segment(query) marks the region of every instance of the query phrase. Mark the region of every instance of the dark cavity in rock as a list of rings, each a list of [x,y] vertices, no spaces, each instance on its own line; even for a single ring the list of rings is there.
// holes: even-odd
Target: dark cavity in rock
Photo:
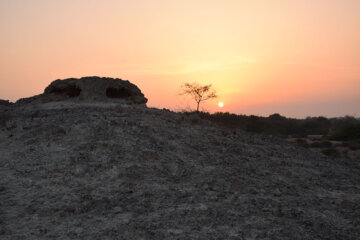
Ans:
[[[81,91],[82,90],[78,87],[74,85],[68,85],[70,86],[60,87],[55,87],[48,92],[50,93],[61,94],[65,95],[69,97],[78,97],[80,95]]]

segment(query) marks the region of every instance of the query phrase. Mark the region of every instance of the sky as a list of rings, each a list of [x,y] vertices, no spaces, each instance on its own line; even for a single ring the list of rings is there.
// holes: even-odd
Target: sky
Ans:
[[[137,85],[149,100],[148,107],[166,108],[177,111],[195,109],[196,105],[191,98],[179,95],[183,83],[196,82],[202,84],[212,84],[220,97],[201,103],[201,110],[213,112],[219,111],[266,116],[275,113],[290,117],[324,116],[333,117],[348,115],[360,117],[360,0],[181,0],[12,0],[0,0],[0,99],[8,99],[12,101],[42,93],[46,86],[53,80],[74,77],[94,76],[115,77],[127,80]],[[218,107],[219,102],[225,103],[223,108]]]

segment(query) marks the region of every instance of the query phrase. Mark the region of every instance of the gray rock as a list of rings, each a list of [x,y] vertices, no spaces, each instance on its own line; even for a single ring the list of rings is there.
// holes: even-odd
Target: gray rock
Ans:
[[[127,81],[116,78],[94,77],[84,77],[79,79],[73,78],[62,80],[55,80],[46,88],[43,94],[38,95],[28,98],[21,99],[17,101],[18,104],[27,103],[44,103],[48,102],[69,100],[82,101],[101,101],[122,102],[138,104],[146,104],[147,100],[137,86]]]

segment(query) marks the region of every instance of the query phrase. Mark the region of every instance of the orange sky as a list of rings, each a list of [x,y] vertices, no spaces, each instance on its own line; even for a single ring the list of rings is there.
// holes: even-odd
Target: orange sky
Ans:
[[[202,108],[211,111],[227,111],[244,114],[268,115],[276,112],[286,116],[296,117],[317,116],[342,116],[346,114],[360,116],[360,0],[354,0],[212,0],[134,0],[130,1],[112,0],[0,0],[0,98],[15,101],[19,98],[39,94],[53,80],[60,78],[77,77],[97,75],[126,79],[138,85],[149,100],[148,105],[176,110],[195,108],[195,103],[179,95],[181,83],[197,81],[204,84],[213,84],[220,96],[217,100],[207,102]],[[216,104],[221,100],[226,105],[221,110]]]

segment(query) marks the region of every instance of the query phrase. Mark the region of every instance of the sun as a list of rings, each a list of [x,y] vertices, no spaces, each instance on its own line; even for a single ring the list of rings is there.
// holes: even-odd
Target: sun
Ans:
[[[218,105],[221,109],[224,105],[224,103],[223,102],[219,102]]]

